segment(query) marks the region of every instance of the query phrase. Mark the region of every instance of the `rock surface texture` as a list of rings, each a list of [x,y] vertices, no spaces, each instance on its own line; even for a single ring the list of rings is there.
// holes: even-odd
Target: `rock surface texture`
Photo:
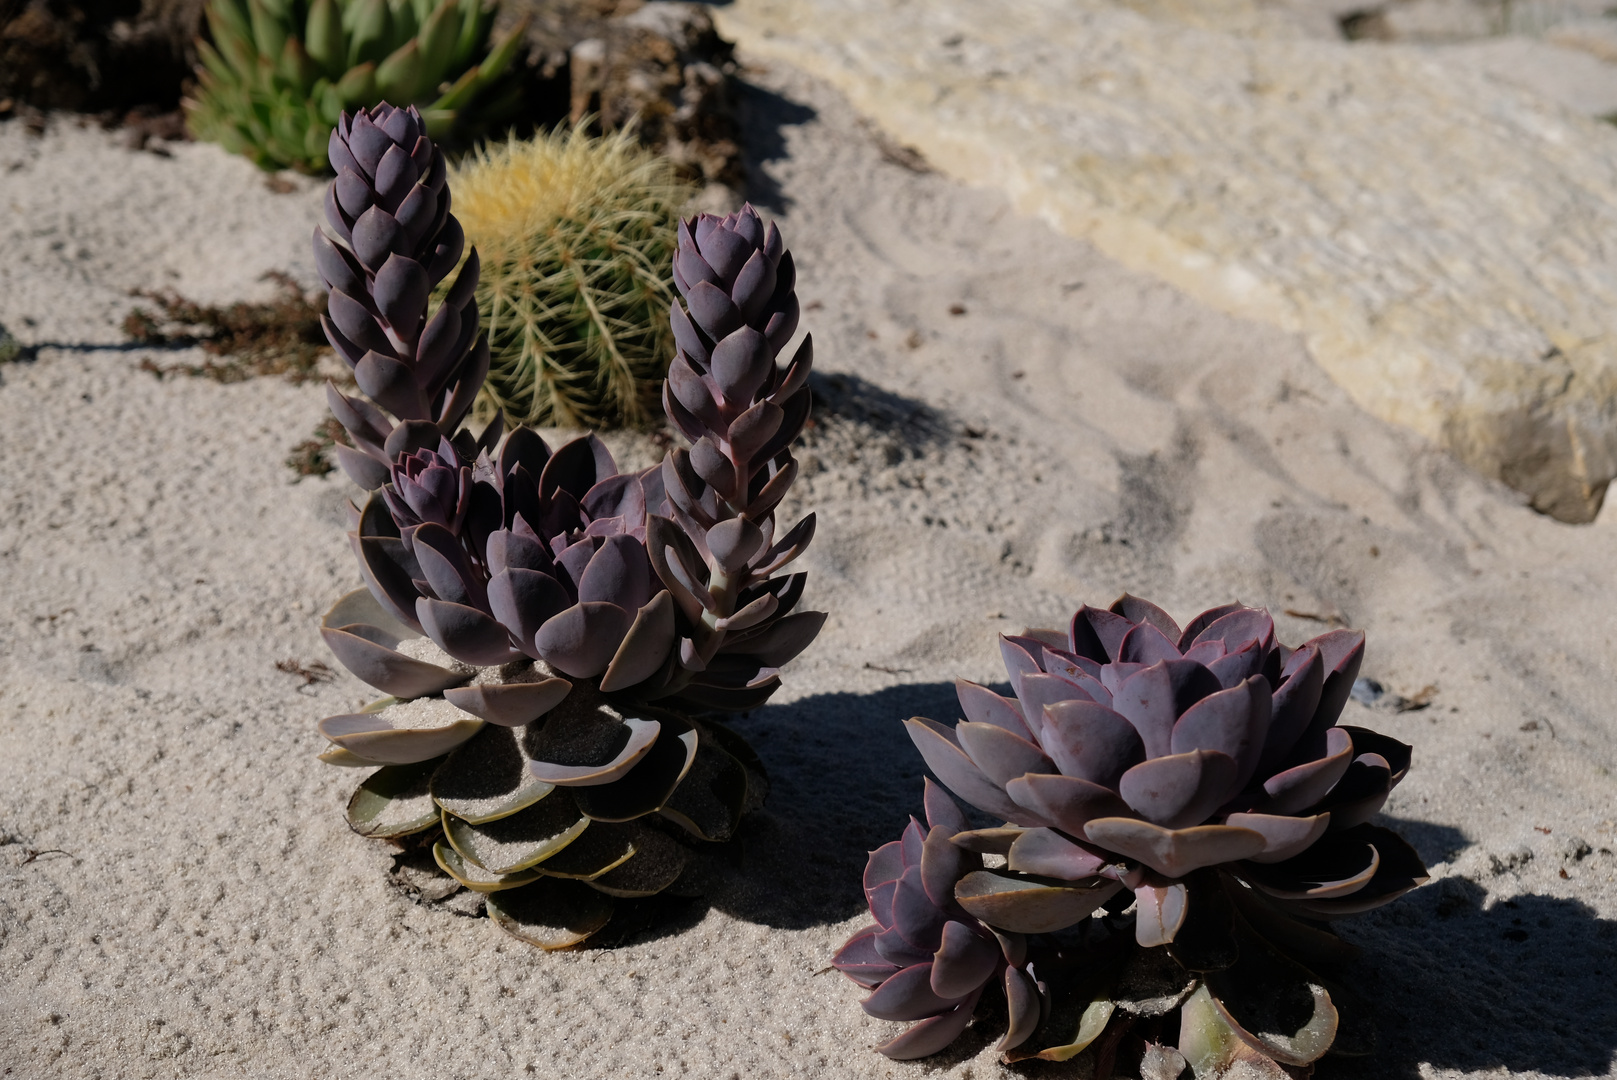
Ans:
[[[1617,304],[1617,130],[1434,47],[1330,40],[1317,35],[1336,15],[1323,3],[1280,12],[1232,0],[1201,6],[1158,0],[1121,6],[1092,0],[740,0],[718,11],[721,31],[758,60],[787,60],[830,80],[883,129],[951,176],[1004,189],[1016,205],[1217,307],[1301,334],[1315,358],[1363,408],[1419,432],[1484,474],[1505,481],[1543,512],[1570,523],[1592,520],[1617,469]]]

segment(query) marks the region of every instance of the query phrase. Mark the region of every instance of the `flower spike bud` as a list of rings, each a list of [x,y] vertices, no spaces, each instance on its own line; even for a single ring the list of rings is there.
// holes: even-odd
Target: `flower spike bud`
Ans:
[[[480,270],[475,250],[466,258],[444,301],[429,318],[429,294],[461,262],[465,236],[451,212],[443,153],[429,138],[419,110],[383,105],[342,116],[329,139],[329,160],[337,175],[326,190],[325,223],[312,237],[317,266],[329,293],[329,313],[321,319],[329,343],[352,371],[363,398],[353,399],[331,387],[332,409],[349,434],[354,450],[338,456],[346,472],[359,485],[372,490],[386,483],[398,453],[434,448],[443,437],[454,437],[487,373],[489,357],[473,295]]]
[[[682,671],[672,685],[701,684],[715,703],[760,700],[757,691],[774,686],[772,670],[807,646],[823,624],[823,613],[790,611],[802,579],[771,577],[805,549],[815,527],[812,515],[777,539],[774,510],[795,478],[797,467],[790,448],[810,418],[812,343],[807,336],[784,368],[776,361],[798,326],[794,262],[773,222],[767,226],[750,204],[727,216],[703,214],[680,224],[673,276],[682,300],[670,311],[677,351],[662,390],[667,417],[693,444],[670,452],[661,471],[666,499],[661,515],[648,524],[653,564],[695,625],[680,650]],[[705,581],[690,580],[697,567],[705,567]],[[748,659],[714,664],[727,655]]]

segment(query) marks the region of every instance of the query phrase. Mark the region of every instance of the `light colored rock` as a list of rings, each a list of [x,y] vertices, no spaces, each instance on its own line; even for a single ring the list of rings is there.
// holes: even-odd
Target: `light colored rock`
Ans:
[[[1588,52],[1537,38],[1510,36],[1444,46],[1442,53],[1445,60],[1466,66],[1560,104],[1573,111],[1598,119],[1617,113],[1617,64],[1605,62]]]
[[[1504,32],[1505,21],[1499,3],[1486,4],[1470,0],[1408,0],[1408,2],[1384,5],[1379,12],[1387,33],[1395,40],[1438,42],[1470,40]]]
[[[1535,507],[1568,522],[1592,520],[1617,466],[1617,130],[1426,49],[1226,34],[1142,16],[1096,0],[742,0],[718,11],[722,30],[757,60],[779,58],[828,78],[891,135],[957,178],[1004,189],[1021,211],[1037,214],[1132,266],[1152,271],[1207,303],[1301,333],[1318,362],[1370,413],[1415,429],[1482,472],[1525,492]]]
[[[1612,64],[1617,64],[1617,18],[1604,18],[1597,20],[1585,20],[1559,26],[1545,35],[1545,39],[1551,43],[1585,52],[1599,60]]]
[[[1262,38],[1335,37],[1339,35],[1329,0],[1290,0],[1282,4],[1266,3],[1261,0],[1118,0],[1116,6],[1155,20],[1165,20],[1210,30]]]
[[[1361,4],[1361,8],[1380,12],[1387,29],[1395,40],[1431,42],[1452,42],[1505,34],[1524,35],[1542,35],[1563,24],[1602,17],[1610,6],[1607,0],[1391,0],[1380,4]]]

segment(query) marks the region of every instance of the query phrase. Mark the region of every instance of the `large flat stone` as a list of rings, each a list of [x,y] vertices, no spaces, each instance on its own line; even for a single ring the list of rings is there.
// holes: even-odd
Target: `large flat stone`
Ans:
[[[1318,362],[1369,412],[1422,433],[1480,471],[1514,486],[1544,512],[1574,523],[1594,518],[1617,460],[1617,130],[1430,47],[1331,42],[1296,20],[1263,17],[1263,5],[1220,0],[1236,32],[1218,29],[1191,4],[1140,0],[1129,7],[1088,0],[738,0],[718,12],[722,28],[755,58],[784,60],[828,79],[887,132],[957,178],[1005,189],[1019,206],[1218,307],[1301,333]]]

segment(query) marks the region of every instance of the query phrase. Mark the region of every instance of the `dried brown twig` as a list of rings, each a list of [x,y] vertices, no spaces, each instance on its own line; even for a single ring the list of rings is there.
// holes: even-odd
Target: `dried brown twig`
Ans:
[[[331,668],[321,661],[314,661],[304,664],[293,658],[289,658],[276,662],[275,667],[280,671],[303,678],[302,687],[332,681],[335,677]]]

